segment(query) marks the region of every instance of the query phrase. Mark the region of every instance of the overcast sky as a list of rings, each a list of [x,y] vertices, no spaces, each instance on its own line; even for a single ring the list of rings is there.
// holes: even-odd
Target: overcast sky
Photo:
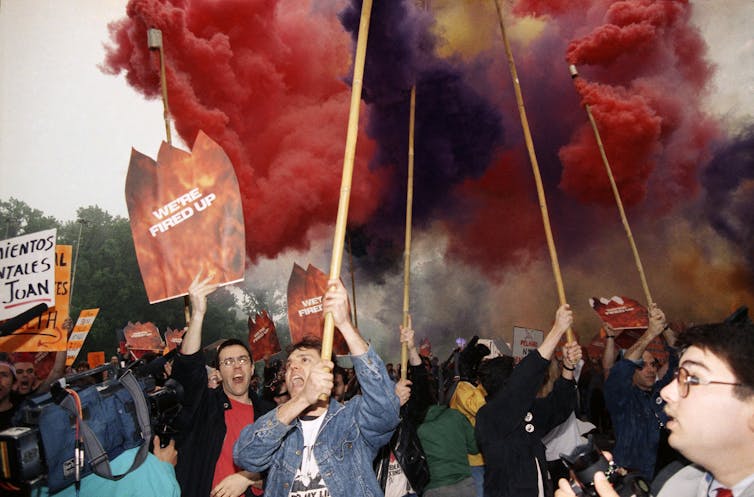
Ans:
[[[128,86],[122,76],[114,77],[103,73],[97,68],[104,57],[103,43],[108,40],[107,22],[124,17],[126,1],[121,0],[3,0],[0,4],[0,199],[17,198],[61,220],[74,220],[78,206],[97,205],[115,215],[128,217],[124,194],[125,178],[132,147],[154,158],[165,137],[161,100],[147,101]]]

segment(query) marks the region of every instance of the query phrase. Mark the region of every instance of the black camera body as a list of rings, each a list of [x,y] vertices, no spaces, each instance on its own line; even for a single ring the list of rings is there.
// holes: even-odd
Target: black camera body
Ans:
[[[576,446],[570,455],[561,454],[561,459],[570,471],[572,477],[571,486],[577,497],[585,496],[599,497],[594,486],[594,477],[597,472],[603,472],[620,497],[651,497],[650,486],[641,475],[620,470],[612,461],[608,461],[594,443],[590,434],[587,444]]]

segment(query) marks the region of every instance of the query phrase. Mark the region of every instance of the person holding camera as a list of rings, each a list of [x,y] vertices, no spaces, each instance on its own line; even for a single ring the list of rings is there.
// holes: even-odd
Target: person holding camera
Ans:
[[[189,287],[189,294],[192,310],[189,325],[173,364],[172,377],[183,386],[185,394],[182,411],[176,423],[176,429],[181,435],[176,473],[184,497],[237,497],[243,495],[261,495],[261,477],[242,470],[233,464],[232,447],[243,427],[251,423],[272,407],[258,398],[254,392],[250,392],[250,384],[254,369],[253,357],[247,344],[237,339],[229,339],[219,345],[217,353],[217,367],[220,377],[221,385],[214,389],[209,387],[204,355],[201,346],[202,325],[207,308],[207,296],[216,290],[218,285],[211,283],[213,275],[203,279],[200,272]]]
[[[537,398],[537,392],[541,386],[551,358],[561,338],[573,323],[573,314],[568,303],[558,308],[553,326],[539,347],[531,352],[513,369],[512,357],[500,357],[483,362],[478,372],[483,386],[487,393],[487,403],[478,410],[476,418],[476,438],[485,460],[484,482],[484,497],[531,497],[552,496],[553,486],[548,474],[545,448],[541,440],[551,429],[565,421],[576,406],[577,387],[573,377],[575,366],[582,357],[581,347],[574,340],[564,347],[563,370],[560,378],[556,381],[550,394],[543,398]]]
[[[674,378],[661,392],[668,418],[669,443],[692,462],[672,475],[659,490],[657,497],[754,497],[754,360],[754,326],[749,322],[741,324],[719,323],[692,327],[679,336],[677,344],[682,353]],[[595,474],[594,485],[600,497],[619,497],[618,493],[603,474]],[[575,497],[574,493],[568,480],[560,480],[556,497]]]
[[[389,377],[384,363],[351,323],[346,291],[339,279],[328,280],[328,289],[323,300],[323,312],[332,314],[334,324],[345,340],[363,393],[342,404],[330,397],[334,383],[332,371],[334,363],[321,357],[321,343],[317,339],[307,338],[291,346],[286,363],[285,383],[291,396],[289,400],[245,428],[235,445],[234,458],[241,467],[253,472],[269,471],[265,487],[266,497],[282,497],[318,495],[337,497],[362,497],[383,495],[371,466],[379,448],[388,443],[399,420],[399,399],[395,393],[395,385]]]

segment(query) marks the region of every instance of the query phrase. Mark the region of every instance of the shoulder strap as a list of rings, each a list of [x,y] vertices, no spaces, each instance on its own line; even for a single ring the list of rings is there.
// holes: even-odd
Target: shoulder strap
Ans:
[[[59,404],[68,411],[78,417],[86,454],[93,472],[99,476],[107,479],[117,481],[140,466],[146,458],[152,436],[152,430],[150,422],[148,406],[141,388],[130,369],[119,380],[129,393],[133,399],[138,422],[144,439],[137,453],[131,466],[126,472],[119,475],[112,475],[107,453],[103,448],[96,435],[84,420],[80,418],[72,397],[68,394]]]

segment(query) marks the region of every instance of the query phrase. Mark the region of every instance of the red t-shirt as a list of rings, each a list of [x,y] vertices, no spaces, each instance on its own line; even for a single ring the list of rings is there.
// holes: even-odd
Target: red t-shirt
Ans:
[[[226,433],[221,452],[216,464],[212,486],[213,489],[227,476],[242,470],[233,463],[233,445],[239,437],[242,429],[254,421],[254,410],[252,404],[246,404],[230,399],[231,404],[231,409],[226,409],[224,413],[226,429]]]

